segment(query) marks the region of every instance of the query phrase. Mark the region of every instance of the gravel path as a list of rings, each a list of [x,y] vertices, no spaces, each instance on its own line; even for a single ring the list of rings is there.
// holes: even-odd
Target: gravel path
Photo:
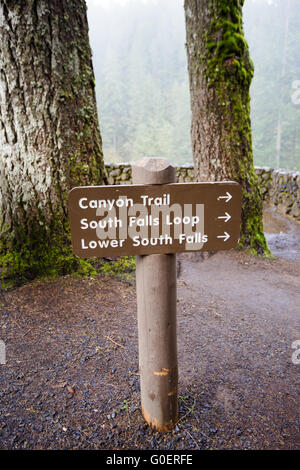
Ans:
[[[5,449],[280,449],[300,449],[300,366],[292,363],[292,343],[300,338],[300,260],[279,258],[267,260],[236,252],[220,253],[210,256],[180,255],[180,270],[178,282],[179,397],[180,417],[177,428],[165,434],[152,432],[145,425],[140,411],[135,286],[111,278],[81,279],[69,276],[45,281],[36,281],[4,294],[0,293],[0,338],[6,342],[8,363],[0,366],[0,448]]]

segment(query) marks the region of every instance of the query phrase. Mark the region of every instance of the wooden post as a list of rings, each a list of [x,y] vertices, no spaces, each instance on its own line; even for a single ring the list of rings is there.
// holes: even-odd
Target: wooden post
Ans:
[[[165,432],[174,427],[178,418],[178,373],[177,350],[176,315],[176,254],[155,254],[155,255],[136,256],[136,278],[139,348],[139,358],[141,393],[142,413],[147,423],[154,429]],[[133,184],[165,184],[175,182],[176,177],[175,167],[165,159],[159,158],[150,158],[146,157],[133,166]]]

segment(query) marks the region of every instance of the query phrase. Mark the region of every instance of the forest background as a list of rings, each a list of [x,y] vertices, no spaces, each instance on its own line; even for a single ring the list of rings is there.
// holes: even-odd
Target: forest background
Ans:
[[[190,103],[185,40],[185,29],[183,0],[87,0],[88,16],[96,82],[97,99],[105,162],[134,161],[145,155],[161,156],[180,164],[193,162],[190,137]],[[251,114],[253,133],[254,164],[300,171],[300,0],[246,0],[244,6],[244,28],[255,70],[255,74],[251,89]]]

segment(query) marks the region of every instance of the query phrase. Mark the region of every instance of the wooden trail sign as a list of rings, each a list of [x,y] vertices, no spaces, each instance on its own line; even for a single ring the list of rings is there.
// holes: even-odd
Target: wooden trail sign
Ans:
[[[83,187],[72,189],[69,198],[69,210],[73,250],[76,255],[83,258],[188,252],[195,251],[214,251],[231,249],[237,247],[240,231],[241,197],[241,187],[235,182],[219,182],[217,183],[199,183],[147,185]]]
[[[142,413],[147,423],[156,430],[167,431],[175,426],[178,418],[178,373],[176,319],[176,252],[213,251],[232,249],[237,246],[240,233],[241,201],[241,188],[237,183],[231,182],[175,184],[176,175],[175,167],[162,158],[145,158],[133,166],[133,185],[88,187],[73,188],[69,196],[69,211],[73,249],[76,255],[85,258],[130,255],[136,255],[136,279],[140,377]]]

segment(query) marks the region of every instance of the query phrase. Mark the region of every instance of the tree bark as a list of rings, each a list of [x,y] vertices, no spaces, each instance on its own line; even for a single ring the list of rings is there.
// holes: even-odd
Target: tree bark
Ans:
[[[195,171],[195,176],[198,181],[234,180],[241,184],[243,193],[242,217],[240,247],[248,247],[255,252],[269,254],[263,231],[262,218],[262,199],[260,189],[253,165],[252,142],[250,115],[250,86],[253,75],[253,64],[249,56],[248,46],[245,40],[242,23],[242,12],[243,0],[185,0],[185,8],[188,66],[190,85],[192,120],[191,132]]]
[[[77,0],[62,2],[58,0],[0,0],[0,197],[0,267],[9,269],[10,275],[34,275],[47,272],[68,271],[76,259],[72,257],[67,214],[67,195],[72,186],[102,184],[104,175],[104,168],[101,138],[98,123],[95,93],[95,83],[89,42],[85,0]]]

